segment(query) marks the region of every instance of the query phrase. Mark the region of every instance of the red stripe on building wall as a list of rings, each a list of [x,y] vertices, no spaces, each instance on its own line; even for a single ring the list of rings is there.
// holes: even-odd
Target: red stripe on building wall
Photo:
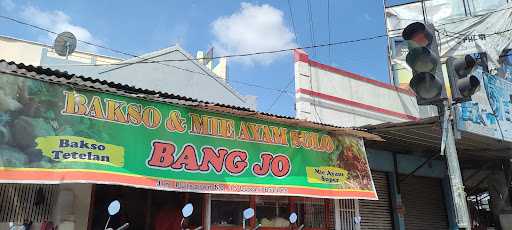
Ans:
[[[321,69],[325,71],[331,72],[339,75],[368,83],[379,87],[384,88],[395,91],[412,96],[416,96],[413,91],[397,87],[390,84],[385,83],[368,78],[357,74],[340,69],[335,67],[323,64],[309,59],[309,56],[304,51],[300,50],[295,50],[294,55],[295,61],[299,61],[307,63],[313,67]]]
[[[412,121],[419,120],[419,118],[411,115],[393,111],[366,104],[334,96],[302,88],[297,90],[297,93],[300,93],[325,100],[326,100],[340,104],[346,105],[369,111],[383,114],[403,119]]]

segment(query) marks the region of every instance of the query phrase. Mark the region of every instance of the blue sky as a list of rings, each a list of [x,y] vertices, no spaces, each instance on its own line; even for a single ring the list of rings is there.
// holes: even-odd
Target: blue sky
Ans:
[[[119,0],[101,1],[76,0],[72,1],[30,1],[0,0],[0,14],[12,17],[54,30],[74,29],[81,39],[101,44],[105,46],[131,53],[140,54],[161,49],[177,43],[194,55],[197,50],[204,50],[213,44],[218,54],[246,52],[311,45],[310,27],[306,0],[290,0],[294,18],[296,33],[295,39],[287,0],[261,1],[194,0],[184,1],[123,1]],[[385,33],[382,0],[330,0],[331,29],[331,42],[356,39]],[[307,51],[312,59],[378,80],[388,82],[386,54],[386,38],[331,47],[331,58],[328,47]],[[229,60],[229,77],[233,80],[259,85],[267,88],[282,89],[293,79],[293,57],[290,53],[269,57],[257,57],[233,60]],[[293,83],[286,89],[291,93],[283,94],[272,109],[267,110],[280,92],[235,83],[230,84],[244,95],[254,95],[258,97],[258,110],[273,113],[294,116],[294,87]],[[329,42],[328,16],[328,0],[311,0],[315,43],[321,44]],[[0,19],[1,34],[50,44],[51,40],[46,32],[32,29],[22,25]],[[90,51],[121,57],[125,56],[97,48],[81,46]]]

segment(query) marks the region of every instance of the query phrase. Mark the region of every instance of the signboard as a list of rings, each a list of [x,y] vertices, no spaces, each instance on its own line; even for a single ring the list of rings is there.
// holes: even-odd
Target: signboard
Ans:
[[[512,141],[512,106],[511,102],[512,92],[512,82],[497,76],[485,72],[479,67],[473,74],[479,78],[482,86],[478,92],[472,96],[472,101],[463,103],[457,107],[457,127],[461,130],[501,140]]]
[[[348,136],[335,136],[319,130],[307,129],[261,120],[208,112],[190,107],[156,102],[98,92],[75,89],[67,86],[2,74],[0,80],[0,183],[94,183],[117,184],[164,190],[216,193],[285,195],[317,197],[340,198],[377,199],[363,143],[360,138]]]
[[[410,68],[405,61],[405,57],[408,51],[406,45],[401,37],[401,33],[406,26],[416,21],[432,23],[436,29],[436,36],[439,47],[439,53],[442,60],[449,57],[458,56],[469,54],[486,53],[488,64],[492,69],[497,69],[503,66],[501,59],[508,49],[512,48],[512,20],[502,20],[508,18],[512,12],[512,3],[508,3],[504,0],[490,1],[476,0],[471,2],[479,4],[471,4],[465,6],[463,1],[457,0],[436,0],[434,1],[420,1],[386,8],[386,23],[389,36],[389,44],[391,52],[391,62],[394,74],[398,84],[407,85],[412,76]]]

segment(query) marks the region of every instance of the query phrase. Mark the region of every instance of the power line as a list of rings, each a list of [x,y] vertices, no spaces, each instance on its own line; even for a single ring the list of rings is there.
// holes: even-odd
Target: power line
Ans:
[[[58,33],[42,27],[25,22],[6,16],[2,15],[0,15],[0,19],[1,18],[8,20],[27,26],[40,30],[56,35],[58,35]],[[132,54],[114,49],[101,45],[96,44],[86,41],[78,39],[76,40],[87,45],[93,46],[107,50],[117,53],[122,54],[128,56],[135,57],[139,57],[136,55]]]
[[[311,4],[311,0],[306,0],[306,2],[308,10],[309,18],[310,30],[311,46],[316,46],[314,34],[315,34],[313,16]],[[313,97],[313,106],[316,116],[320,122],[320,123],[324,123],[323,122],[317,110],[317,102],[316,97]],[[313,90],[312,69],[311,65],[312,64],[308,63],[309,71],[309,77],[310,89]],[[313,49],[313,53],[315,57],[318,57],[316,49]]]
[[[506,7],[508,8],[499,9],[487,12],[483,14],[479,15],[461,18],[461,19],[453,21],[440,24],[434,26],[437,28],[441,27],[441,26],[453,24],[469,20],[481,17],[487,16],[491,14],[492,14],[506,10],[512,9],[512,7]],[[399,28],[397,29],[389,30],[389,32],[400,31],[406,28]],[[419,20],[407,19],[405,20],[417,21]]]
[[[315,38],[314,33],[315,35],[314,27],[313,16],[312,12],[312,8],[310,0],[306,0],[306,3],[308,11],[308,20],[309,24],[310,38],[311,46],[315,46],[316,45]],[[313,49],[313,53],[316,58],[318,56],[317,53],[316,49]]]
[[[378,39],[381,38],[387,37],[387,35],[383,34],[382,35],[378,35],[356,39],[340,41],[329,43],[314,45],[310,46],[306,46],[274,50],[266,51],[253,52],[249,53],[235,54],[219,56],[215,56],[208,59],[232,58],[243,57],[258,55],[270,54],[286,52],[295,50],[300,49],[304,50],[325,47],[353,43]],[[128,63],[126,62],[122,63],[102,64],[86,64],[91,66],[110,65],[115,65],[138,64],[152,63],[171,62],[194,61],[202,60],[205,58],[192,58],[188,59],[167,59],[151,61],[140,61]]]
[[[292,26],[293,33],[295,37],[295,40],[297,45],[300,45],[296,29],[294,19],[292,7],[290,0],[287,0],[288,5],[290,14],[290,18]]]
[[[329,0],[327,2],[327,9],[328,27],[328,42],[330,43],[332,42],[331,37],[331,13],[330,15],[331,9],[331,1]],[[329,62],[332,63],[332,48],[333,47],[329,46]]]
[[[451,36],[457,38],[461,38],[470,35],[474,35],[472,34],[466,34],[458,32],[451,32],[446,30],[442,31],[436,30],[440,33],[442,33],[446,35],[447,36],[456,35],[460,35],[458,36]],[[486,36],[490,36],[499,35],[504,33],[511,32],[512,30],[512,28],[492,33],[487,33],[477,34],[473,34],[477,36],[479,35]]]
[[[298,49],[314,49],[323,47],[339,45],[359,42],[371,40],[386,37],[387,35],[384,34],[372,36],[349,40],[340,41],[322,44],[306,46],[300,46],[292,48],[279,49],[275,50],[253,52],[247,53],[225,55],[219,56],[215,56],[208,59],[230,58],[243,57],[258,55],[271,54],[292,51]],[[174,62],[185,61],[190,61],[194,60],[196,61],[206,59],[204,58],[189,58],[185,59],[170,59],[154,61],[142,61],[134,62],[131,64],[146,63]],[[0,15],[0,18],[3,18],[25,25],[54,34],[58,34],[57,33],[44,28],[27,23],[8,17]],[[126,52],[120,51],[103,46],[87,42],[86,44],[92,45],[100,48],[107,49],[119,53],[134,57],[141,58],[134,54],[130,54]],[[130,63],[123,62],[125,63],[118,63],[106,64],[109,65],[125,65]],[[81,40],[77,40],[81,42],[86,42]],[[98,65],[103,65],[101,64],[95,64]]]
[[[295,79],[296,78],[292,78],[283,89],[273,101],[267,110],[267,112],[271,112],[270,111],[277,102],[281,97],[286,90],[291,84]]]
[[[325,44],[316,45],[314,38],[314,29],[311,5],[310,1],[307,0],[309,12],[310,29],[312,45],[300,47],[275,50],[248,53],[236,54],[212,57],[211,59],[213,59],[243,57],[257,55],[269,54],[292,51],[296,49],[312,49],[316,53],[316,48],[352,43],[377,39],[379,38],[386,37],[386,35],[379,35],[351,40],[332,42]],[[185,59],[172,59],[153,61],[149,61],[145,59],[134,62],[129,62],[106,64],[84,64],[80,66],[114,66],[118,65],[123,66],[135,64],[150,63],[160,63],[164,65],[184,71],[215,77],[207,73],[202,73],[177,66],[163,63],[164,62],[177,62],[186,61],[201,60],[205,58],[189,58]],[[231,81],[231,82],[269,90],[279,91],[279,95],[275,99],[269,108],[270,111],[284,93],[290,93],[286,90],[294,80],[294,78],[292,78],[284,89],[280,90],[245,82],[235,81]],[[6,19],[14,22],[40,30],[53,34],[57,34],[57,33],[48,29],[5,16],[1,15],[0,18]],[[88,45],[94,46],[114,52],[126,55],[128,56],[140,58],[139,56],[125,52],[113,49],[108,47],[77,39],[78,41]],[[320,121],[322,118],[318,117]],[[315,110],[316,112],[316,105]]]

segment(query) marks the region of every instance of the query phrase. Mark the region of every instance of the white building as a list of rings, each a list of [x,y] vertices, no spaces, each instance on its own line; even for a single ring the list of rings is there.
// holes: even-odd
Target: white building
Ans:
[[[392,122],[414,121],[424,117],[429,117],[434,113],[427,107],[418,108],[414,92],[365,77],[311,60],[305,52],[298,50],[294,52],[295,62],[296,118],[341,126],[359,126]]]
[[[196,60],[189,60],[195,58],[177,45],[125,60],[113,57],[78,51],[72,53],[67,59],[56,54],[52,47],[39,43],[0,35],[0,59],[37,66],[41,66],[68,72],[73,74],[102,79],[146,89],[184,96],[199,100],[255,109],[256,105],[256,100],[254,96],[242,96],[226,82],[225,75],[221,77],[205,65]],[[220,73],[225,72],[226,63],[219,63],[224,66],[224,71],[214,71]],[[164,60],[188,60],[186,61],[178,61],[160,62]]]

